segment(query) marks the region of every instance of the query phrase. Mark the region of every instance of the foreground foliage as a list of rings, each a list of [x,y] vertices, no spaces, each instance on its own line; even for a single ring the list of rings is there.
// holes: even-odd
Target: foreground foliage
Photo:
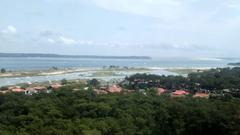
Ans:
[[[97,95],[90,91],[79,91],[75,92],[68,90],[63,90],[49,94],[41,94],[30,96],[25,96],[21,94],[16,94],[12,93],[0,96],[0,134],[7,135],[78,135],[205,135],[209,134],[228,135],[240,135],[240,103],[239,99],[218,100],[214,99],[209,99],[175,98],[171,98],[165,95],[159,97],[152,95],[144,95],[137,92],[130,94],[119,94]]]

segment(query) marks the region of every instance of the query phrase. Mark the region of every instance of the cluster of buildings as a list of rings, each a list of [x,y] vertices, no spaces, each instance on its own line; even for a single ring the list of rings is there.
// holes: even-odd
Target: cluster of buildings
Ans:
[[[41,93],[49,93],[62,87],[63,86],[59,83],[53,83],[55,84],[43,85],[31,85],[26,88],[23,88],[19,86],[10,86],[5,89],[7,90],[1,90],[0,93],[4,94],[8,92],[23,93],[26,95],[31,95]],[[124,89],[118,85],[114,84],[109,85],[106,87],[95,88],[94,91],[95,92],[98,94],[102,94],[117,93],[122,93],[120,92],[129,93],[136,91],[134,90],[128,90]],[[173,91],[162,88],[158,87],[160,88],[156,88],[157,92],[156,94],[159,96],[160,96],[163,94],[167,93],[172,97],[184,97],[190,94],[191,93],[187,90],[177,90]],[[193,98],[209,98],[209,92],[204,91],[200,92],[200,91],[193,95]],[[146,90],[140,89],[139,92],[143,93],[144,95],[148,94],[146,92]],[[86,87],[85,86],[84,90],[88,90],[90,88]],[[77,89],[75,90],[80,90],[81,89]],[[72,89],[74,90],[76,89]]]
[[[165,93],[170,93],[170,96],[173,97],[184,97],[190,94],[190,92],[186,90],[176,90],[172,92],[169,92],[168,90],[161,88],[157,88],[157,95],[159,95],[159,96]],[[210,94],[206,92],[198,92],[194,94],[193,97],[194,98],[209,98],[209,96]]]
[[[1,90],[0,93],[4,94],[10,92],[20,93],[24,93],[26,95],[31,95],[41,93],[50,93],[51,91],[59,89],[61,86],[62,88],[62,85],[58,83],[54,83],[56,84],[52,84],[48,86],[30,86],[26,88],[22,88],[21,86],[12,86],[6,87],[6,89],[5,90]]]
[[[131,81],[127,80],[122,81],[121,84],[129,85],[130,84],[132,85],[137,84],[141,85],[142,84],[147,86],[148,87],[159,87],[155,89],[157,89],[157,95],[159,96],[165,93],[171,94],[169,95],[172,97],[184,97],[191,94],[189,90],[182,89],[174,90],[169,90],[162,88],[155,84],[159,84],[161,80],[160,79],[158,80],[153,80],[155,81],[151,80],[139,79],[135,79]],[[196,92],[193,96],[193,98],[209,98],[210,94],[210,91],[206,90],[199,89],[198,92]],[[138,91],[146,95],[146,91],[143,89],[141,89]],[[186,84],[181,84],[186,87],[188,85]],[[201,84],[196,84],[196,86],[198,86]]]
[[[124,89],[117,85],[113,85],[109,87],[101,87],[98,89],[94,89],[94,91],[98,94],[102,94],[115,93],[119,93],[123,91],[126,92],[133,92],[136,90],[122,90]],[[157,88],[157,95],[160,96],[163,94],[168,93],[169,93],[171,97],[184,97],[190,94],[190,92],[186,90],[182,90],[170,91],[163,88]],[[209,98],[209,95],[211,95],[207,92],[198,92],[193,95],[193,98]],[[146,95],[146,90],[139,90],[139,92],[144,93],[142,94]]]

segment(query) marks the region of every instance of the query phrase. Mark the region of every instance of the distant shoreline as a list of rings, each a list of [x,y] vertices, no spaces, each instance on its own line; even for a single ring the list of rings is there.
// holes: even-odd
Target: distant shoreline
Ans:
[[[152,59],[151,57],[147,56],[108,56],[92,55],[69,55],[53,54],[49,54],[33,53],[0,53],[0,57],[40,57],[57,58],[81,58],[98,59]]]
[[[229,66],[240,66],[240,62],[236,62],[238,63],[228,63]]]

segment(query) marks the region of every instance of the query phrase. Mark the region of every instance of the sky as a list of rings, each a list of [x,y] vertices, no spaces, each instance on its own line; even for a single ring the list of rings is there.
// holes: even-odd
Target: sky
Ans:
[[[240,57],[240,0],[0,0],[0,52],[15,53],[47,53],[83,55],[111,55],[122,56],[129,55],[161,57]]]

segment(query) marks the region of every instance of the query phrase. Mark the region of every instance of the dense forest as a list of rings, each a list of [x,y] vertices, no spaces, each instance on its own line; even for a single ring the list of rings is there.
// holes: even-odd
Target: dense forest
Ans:
[[[22,93],[9,93],[0,95],[0,135],[93,135],[216,135],[240,135],[240,100],[239,96],[240,80],[240,68],[226,68],[222,69],[213,69],[208,71],[189,74],[188,77],[176,76],[162,76],[147,74],[137,74],[126,78],[120,85],[127,90],[120,93],[110,94],[97,94],[93,89],[100,85],[97,79],[89,80],[87,86],[91,88],[84,91],[84,84],[72,84],[67,82],[67,80],[62,80],[62,83],[66,85],[58,90],[51,93],[43,93],[35,94],[31,96],[27,96]],[[220,91],[227,89],[236,93],[225,94],[219,98],[211,97],[209,99],[193,98],[189,95],[182,98],[176,98],[170,97],[169,93],[162,94],[160,97],[156,95],[155,87],[162,87],[169,90],[182,89],[188,89],[193,93],[204,88],[211,92]],[[140,89],[146,90],[146,94],[140,93]],[[136,90],[133,92],[125,92],[128,90]]]
[[[229,98],[219,100],[217,99],[194,99],[189,97],[181,98],[171,98],[166,95],[156,96],[150,92],[146,95],[137,92],[126,94],[117,94],[97,95],[92,91],[73,91],[63,88],[62,90],[48,94],[38,94],[31,96],[26,96],[22,94],[11,93],[0,96],[0,134],[5,135],[90,135],[208,135],[212,135],[216,134],[221,135],[240,135],[240,105],[239,99]]]

